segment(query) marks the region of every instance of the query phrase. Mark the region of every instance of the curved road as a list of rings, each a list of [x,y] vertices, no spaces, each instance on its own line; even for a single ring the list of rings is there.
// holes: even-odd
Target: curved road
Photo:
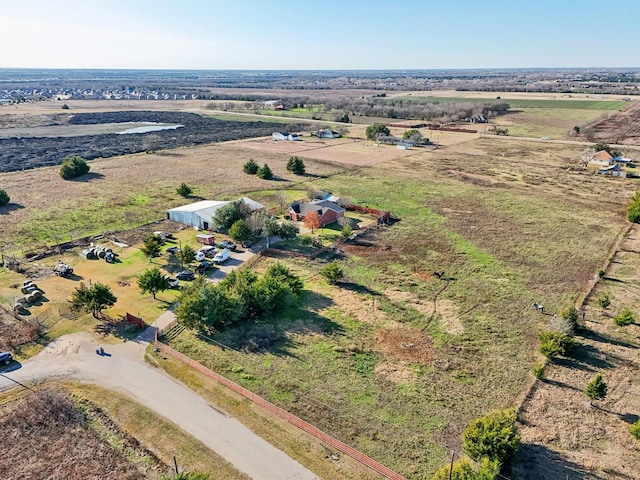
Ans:
[[[104,356],[97,355],[95,351],[99,344],[94,337],[86,333],[78,333],[65,336],[51,343],[37,356],[27,361],[18,369],[0,372],[0,391],[19,385],[29,386],[35,381],[44,379],[67,378],[96,384],[122,392],[176,424],[216,452],[241,471],[258,480],[320,480],[317,476],[258,436],[235,419],[217,410],[192,391],[157,369],[146,363],[144,359],[145,348],[154,335],[154,327],[150,327],[135,340],[107,347]],[[173,321],[173,313],[167,312],[156,321],[161,326]]]

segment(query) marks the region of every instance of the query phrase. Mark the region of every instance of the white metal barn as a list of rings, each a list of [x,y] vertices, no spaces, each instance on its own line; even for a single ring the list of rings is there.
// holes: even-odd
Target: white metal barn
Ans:
[[[212,219],[216,210],[231,202],[227,201],[213,201],[205,200],[167,210],[167,218],[171,220],[203,230],[208,230],[212,225]]]
[[[218,209],[232,202],[230,201],[221,201],[205,200],[167,210],[167,218],[169,219],[189,226],[196,227],[200,230],[207,230],[212,229],[213,225],[212,220],[215,213]],[[246,204],[251,212],[265,208],[263,205],[247,197],[243,197],[239,200]]]

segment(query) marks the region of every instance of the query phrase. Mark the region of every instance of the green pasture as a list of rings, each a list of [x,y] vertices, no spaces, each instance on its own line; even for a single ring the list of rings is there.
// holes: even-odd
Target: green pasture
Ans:
[[[618,110],[627,106],[630,102],[605,100],[540,99],[529,99],[487,98],[449,97],[413,96],[389,98],[389,102],[399,99],[412,102],[447,103],[480,103],[505,102],[509,104],[511,109],[522,108],[568,109],[573,110],[577,109],[600,110]]]

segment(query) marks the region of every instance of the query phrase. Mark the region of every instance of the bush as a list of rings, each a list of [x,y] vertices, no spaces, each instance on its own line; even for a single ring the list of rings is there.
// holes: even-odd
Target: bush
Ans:
[[[243,165],[243,169],[244,173],[254,175],[258,172],[259,166],[253,159],[251,159]]]
[[[89,172],[90,168],[86,161],[82,158],[78,156],[75,156],[64,159],[61,165],[59,172],[60,175],[63,179],[68,180],[81,176]]]
[[[193,191],[191,187],[189,187],[185,182],[181,183],[177,189],[177,193],[181,196],[183,197],[187,197],[191,195]]]
[[[335,261],[330,263],[323,267],[320,273],[326,279],[329,284],[335,284],[339,281],[344,277],[344,273],[342,268]]]
[[[575,343],[571,337],[565,333],[552,330],[548,330],[541,333],[539,337],[541,343],[539,352],[547,357],[554,357],[560,355],[566,355],[573,347]]]
[[[627,308],[626,308],[613,318],[615,325],[623,327],[628,326],[634,323],[634,317],[632,312]]]
[[[269,166],[265,163],[262,167],[259,167],[256,173],[256,174],[259,178],[267,180],[271,180],[273,178],[273,174]]]
[[[235,241],[239,241],[241,242],[249,239],[252,235],[250,230],[241,218],[233,223],[229,229],[229,234]]]
[[[579,317],[577,309],[573,305],[563,310],[560,314],[561,318],[571,327],[571,332],[574,333],[578,326],[578,317]]]
[[[463,459],[454,463],[452,467],[449,465],[444,466],[434,474],[431,480],[494,480],[499,472],[500,466],[497,462],[484,458],[476,470],[468,459]]]
[[[0,189],[0,206],[3,206],[9,203],[10,199],[9,195],[7,193],[4,189]]]
[[[585,386],[585,394],[590,400],[590,405],[592,401],[604,399],[606,397],[608,388],[602,377],[603,376],[599,373],[594,376],[594,378]]]
[[[473,460],[480,461],[485,457],[492,461],[502,464],[512,456],[518,448],[520,441],[516,428],[516,415],[513,409],[495,411],[483,417],[474,420],[466,429],[463,434],[463,449]]]
[[[289,160],[286,166],[287,170],[297,175],[303,175],[305,172],[305,165],[302,159],[296,156],[292,156]]]
[[[635,424],[629,425],[629,430],[631,434],[636,440],[640,440],[640,420],[639,420],[634,423]]]
[[[544,377],[545,369],[545,365],[540,363],[534,367],[533,372],[534,376],[538,379],[542,379]]]
[[[611,302],[608,293],[604,292],[598,296],[598,305],[599,305],[601,309],[605,310],[606,309],[610,306]]]

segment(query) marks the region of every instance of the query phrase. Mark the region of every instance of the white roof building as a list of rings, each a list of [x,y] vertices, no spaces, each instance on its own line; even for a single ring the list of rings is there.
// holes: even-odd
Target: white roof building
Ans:
[[[210,230],[213,226],[213,217],[218,209],[232,202],[230,201],[221,201],[205,200],[167,210],[167,218],[174,221],[203,230]],[[242,197],[240,200],[249,207],[251,211],[263,209],[263,205],[246,197]]]

